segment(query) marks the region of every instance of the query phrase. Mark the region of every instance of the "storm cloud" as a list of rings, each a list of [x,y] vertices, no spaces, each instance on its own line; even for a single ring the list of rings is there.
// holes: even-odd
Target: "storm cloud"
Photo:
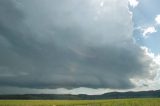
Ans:
[[[128,0],[52,0],[0,0],[0,86],[3,87],[8,86],[13,87],[50,89],[61,88],[78,88],[80,87],[97,88],[126,89],[135,87],[135,86],[131,79],[136,78],[151,78],[150,70],[154,70],[151,64],[154,64],[153,60],[145,54],[144,50],[134,43],[132,34],[133,28],[132,17],[128,8]]]

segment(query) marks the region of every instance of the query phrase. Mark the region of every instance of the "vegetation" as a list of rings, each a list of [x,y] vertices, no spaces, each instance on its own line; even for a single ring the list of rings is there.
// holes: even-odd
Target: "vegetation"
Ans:
[[[0,100],[0,106],[160,106],[160,99],[156,98],[149,98],[145,99],[118,99],[102,100]]]

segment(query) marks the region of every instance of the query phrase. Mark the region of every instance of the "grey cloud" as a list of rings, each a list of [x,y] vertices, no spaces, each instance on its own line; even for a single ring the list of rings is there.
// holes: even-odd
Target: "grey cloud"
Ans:
[[[130,78],[139,77],[149,77],[150,64],[154,62],[148,57],[144,53],[132,40],[132,22],[127,8],[127,0],[123,0],[105,1],[106,7],[101,7],[98,5],[99,1],[97,0],[86,1],[80,0],[69,0],[71,1],[63,0],[62,1],[56,0],[25,0],[23,1],[19,0],[15,1],[7,0],[0,0],[0,7],[0,47],[1,50],[0,55],[0,86],[9,86],[29,88],[76,88],[80,87],[97,88],[115,88],[124,89],[134,87],[134,85],[130,80]]]

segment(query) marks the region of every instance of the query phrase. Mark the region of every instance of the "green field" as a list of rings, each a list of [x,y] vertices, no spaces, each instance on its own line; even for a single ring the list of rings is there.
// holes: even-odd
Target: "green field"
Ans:
[[[0,106],[160,106],[160,99],[154,99],[151,98],[147,99],[120,99],[104,100],[0,100]]]

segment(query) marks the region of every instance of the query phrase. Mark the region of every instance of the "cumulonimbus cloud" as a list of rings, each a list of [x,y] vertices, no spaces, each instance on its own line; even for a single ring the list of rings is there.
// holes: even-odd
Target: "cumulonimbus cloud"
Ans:
[[[143,50],[133,42],[132,33],[133,28],[132,18],[128,9],[128,0],[109,0],[105,1],[93,0],[88,1],[80,0],[53,0],[39,0],[13,1],[9,0],[5,1],[4,0],[0,2],[0,15],[1,13],[0,22],[0,73],[1,71],[0,80],[0,86],[12,86],[30,88],[76,88],[80,87],[97,88],[106,88],[125,89],[134,87],[134,85],[130,79],[140,77],[142,78],[151,76],[149,72],[151,69],[150,64],[154,64],[151,58],[145,55]]]

